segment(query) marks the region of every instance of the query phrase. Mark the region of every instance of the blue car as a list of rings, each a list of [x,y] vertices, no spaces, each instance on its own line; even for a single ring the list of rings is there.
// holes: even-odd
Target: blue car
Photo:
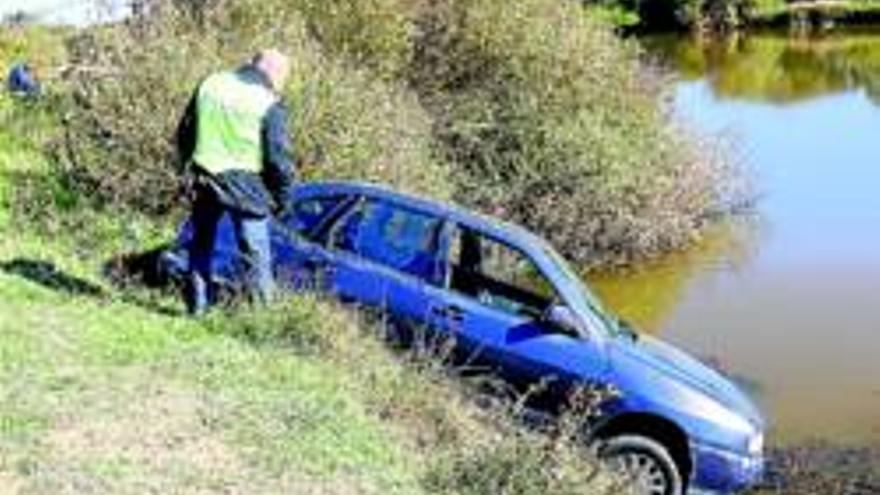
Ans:
[[[287,211],[274,222],[272,236],[275,270],[279,283],[292,289],[315,288],[330,292],[341,299],[383,309],[397,321],[415,324],[454,339],[456,348],[515,383],[552,383],[547,389],[559,396],[584,384],[613,386],[620,394],[602,405],[602,414],[589,428],[591,440],[602,458],[632,474],[641,492],[652,495],[677,495],[689,492],[733,493],[754,484],[761,475],[764,421],[753,403],[728,379],[685,353],[650,336],[636,334],[604,309],[562,257],[540,238],[521,228],[454,207],[398,193],[375,185],[348,183],[312,183],[298,186]],[[224,219],[219,229],[213,268],[217,278],[233,284],[239,277],[232,223]],[[191,238],[191,226],[184,224],[175,248],[165,254],[166,269],[179,275],[186,273],[186,248]]]

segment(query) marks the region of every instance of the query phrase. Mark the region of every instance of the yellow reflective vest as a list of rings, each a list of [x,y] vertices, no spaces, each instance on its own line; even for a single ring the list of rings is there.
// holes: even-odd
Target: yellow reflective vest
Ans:
[[[279,101],[279,97],[265,86],[249,83],[240,79],[236,72],[221,72],[208,77],[200,86],[197,97],[197,136],[193,160],[206,171],[214,175],[236,170],[258,173],[262,170],[263,162],[261,136],[263,120],[270,108]]]

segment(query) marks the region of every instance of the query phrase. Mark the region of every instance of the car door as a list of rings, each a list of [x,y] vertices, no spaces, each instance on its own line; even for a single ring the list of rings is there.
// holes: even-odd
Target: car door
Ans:
[[[575,384],[601,380],[606,366],[596,342],[557,327],[544,320],[543,315],[552,304],[559,302],[554,286],[525,251],[479,230],[459,225],[450,229],[446,243],[447,274],[444,287],[431,290],[430,303],[435,326],[454,336],[465,365],[493,371],[515,384],[526,386],[544,382],[557,394]]]
[[[333,225],[326,236],[325,263],[328,267],[332,290],[342,299],[386,310],[398,319],[411,323],[423,323],[428,315],[424,288],[426,284],[438,284],[440,263],[437,248],[442,219],[413,207],[405,205],[388,198],[364,197]]]

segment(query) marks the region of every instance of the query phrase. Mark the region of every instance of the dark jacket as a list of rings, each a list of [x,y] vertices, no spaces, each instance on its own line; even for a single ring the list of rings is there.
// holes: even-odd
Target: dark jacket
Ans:
[[[17,64],[10,70],[7,81],[7,88],[11,93],[35,97],[39,95],[41,91],[40,84],[36,79],[30,68],[27,64]]]
[[[177,146],[179,155],[186,170],[194,172],[197,187],[207,187],[214,193],[220,202],[227,207],[255,216],[265,216],[282,207],[292,188],[294,168],[292,156],[292,147],[288,131],[288,110],[281,101],[272,107],[263,118],[262,127],[263,169],[260,175],[244,171],[232,171],[217,175],[210,174],[193,161],[197,138],[198,88],[194,93],[178,126],[177,133]],[[259,84],[271,89],[271,84],[264,74],[249,64],[237,71],[238,76],[250,84]]]

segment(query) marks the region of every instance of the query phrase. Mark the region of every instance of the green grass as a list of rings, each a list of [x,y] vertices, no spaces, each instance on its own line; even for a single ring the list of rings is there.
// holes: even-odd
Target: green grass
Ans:
[[[303,354],[289,347],[261,346],[233,336],[234,317],[221,314],[205,322],[161,314],[146,304],[146,295],[116,295],[96,276],[98,259],[80,259],[68,247],[24,234],[0,247],[0,349],[0,473],[3,487],[19,486],[23,493],[71,493],[218,492],[228,489],[243,493],[309,493],[337,485],[352,493],[419,493],[417,460],[405,451],[401,433],[382,421],[369,409],[352,369],[319,355]],[[311,301],[299,304],[307,324],[319,325],[319,313],[331,310]],[[28,269],[35,263],[53,264],[55,271]],[[173,299],[159,298],[171,310],[178,306]]]
[[[267,325],[264,315],[245,312],[245,316],[217,315],[203,322],[163,313],[182,309],[173,296],[159,296],[138,290],[116,293],[98,275],[103,256],[115,250],[112,242],[83,251],[79,233],[72,239],[55,241],[27,228],[7,229],[0,252],[0,448],[0,486],[17,486],[25,493],[141,493],[153,491],[183,493],[232,491],[244,493],[311,493],[336,486],[346,493],[419,493],[417,460],[406,451],[401,432],[377,418],[362,394],[364,383],[347,367],[323,355],[304,353],[288,345],[255,345],[252,339],[237,338],[235,330],[246,316]],[[301,324],[333,330],[322,321],[354,326],[334,309],[317,301],[303,300],[289,307],[301,313]],[[115,223],[110,221],[93,225],[97,239],[110,235]],[[390,367],[393,361],[374,345],[375,359]]]

